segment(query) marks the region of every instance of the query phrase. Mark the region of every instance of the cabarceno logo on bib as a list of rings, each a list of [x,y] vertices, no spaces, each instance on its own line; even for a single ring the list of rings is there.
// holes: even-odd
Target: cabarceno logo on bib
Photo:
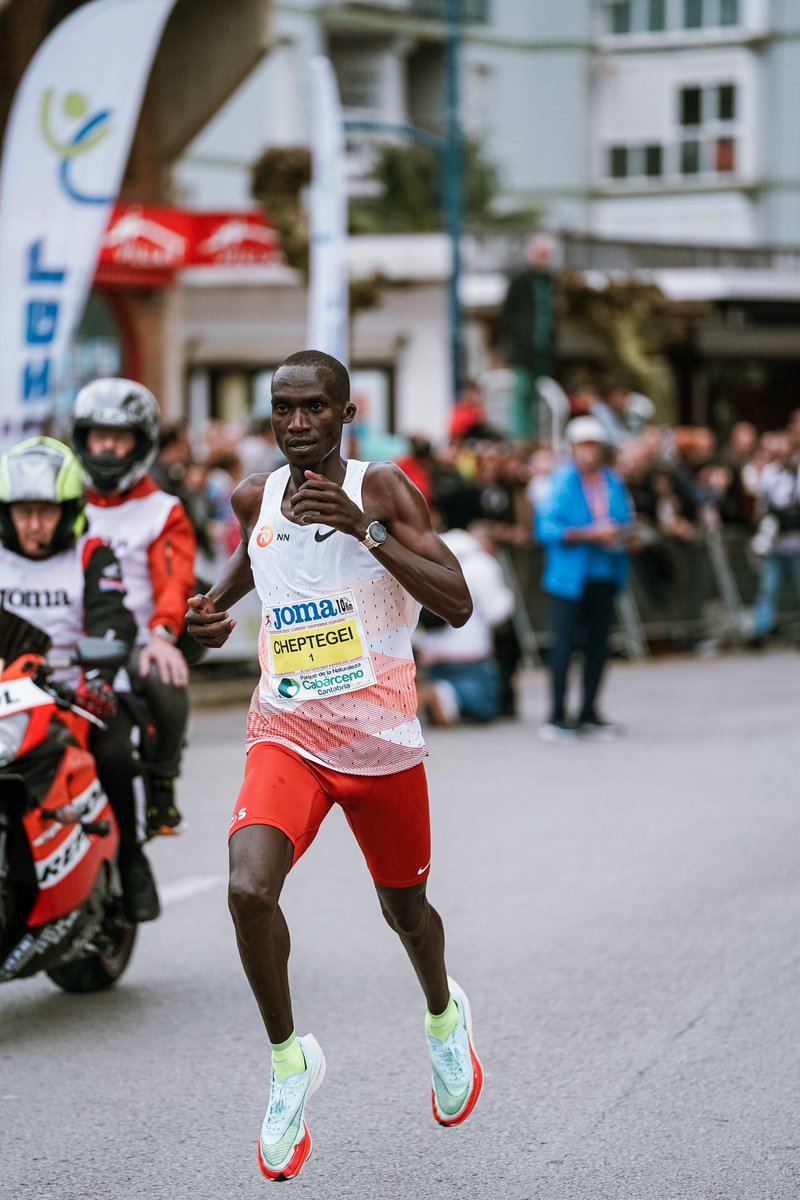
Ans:
[[[277,689],[278,694],[283,698],[292,699],[296,697],[300,691],[300,685],[297,680],[288,677],[280,680]]]

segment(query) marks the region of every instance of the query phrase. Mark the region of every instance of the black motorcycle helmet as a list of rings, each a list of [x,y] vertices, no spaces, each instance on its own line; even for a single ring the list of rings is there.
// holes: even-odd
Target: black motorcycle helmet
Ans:
[[[128,491],[145,476],[157,453],[159,433],[159,408],[153,394],[140,383],[122,378],[99,378],[84,386],[77,395],[73,415],[73,446],[93,486],[103,494],[124,493]],[[91,455],[88,449],[88,435],[91,429],[99,426],[132,431],[137,442],[132,452],[121,459],[110,453]]]

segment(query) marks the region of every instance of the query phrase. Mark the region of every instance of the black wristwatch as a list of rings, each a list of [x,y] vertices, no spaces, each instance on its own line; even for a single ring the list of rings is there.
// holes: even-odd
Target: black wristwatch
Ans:
[[[388,531],[384,525],[376,520],[374,520],[368,525],[365,537],[360,540],[360,544],[371,550],[382,546],[386,541],[388,537]]]

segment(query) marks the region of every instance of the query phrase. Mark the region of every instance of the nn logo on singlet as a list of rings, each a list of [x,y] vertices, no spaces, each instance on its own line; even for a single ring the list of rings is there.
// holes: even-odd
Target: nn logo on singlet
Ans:
[[[291,605],[274,607],[265,614],[265,624],[268,629],[277,632],[287,628],[342,616],[351,616],[355,610],[349,595],[342,595],[337,597],[326,597],[317,601],[309,601]]]

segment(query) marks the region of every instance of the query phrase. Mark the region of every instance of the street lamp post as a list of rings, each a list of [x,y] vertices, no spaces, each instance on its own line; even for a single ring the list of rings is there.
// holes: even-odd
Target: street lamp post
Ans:
[[[463,223],[463,170],[460,101],[463,0],[446,0],[446,134],[444,152],[443,199],[452,259],[449,292],[452,400],[458,396],[463,383],[464,353],[463,325],[460,296],[461,258],[461,238]]]
[[[462,387],[464,372],[464,347],[463,324],[460,296],[461,260],[461,240],[463,225],[463,157],[460,109],[463,0],[445,0],[445,28],[446,126],[444,139],[410,125],[369,118],[347,119],[344,126],[348,132],[367,131],[395,133],[432,148],[442,155],[442,205],[451,251],[451,270],[448,290],[450,335],[451,398],[454,402]]]

